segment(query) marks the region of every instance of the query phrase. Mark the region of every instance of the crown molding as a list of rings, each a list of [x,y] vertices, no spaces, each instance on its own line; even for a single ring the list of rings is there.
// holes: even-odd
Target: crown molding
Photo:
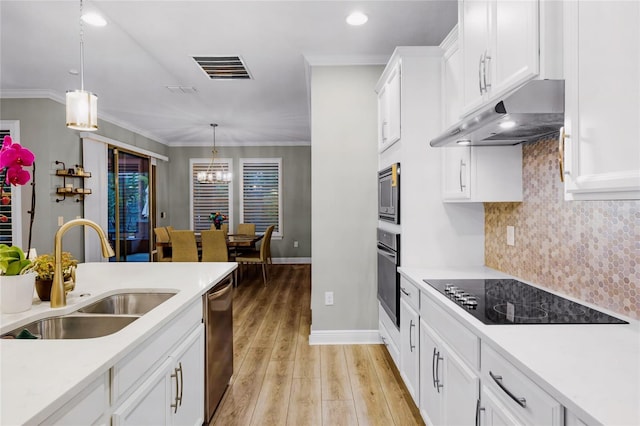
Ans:
[[[307,146],[311,146],[311,141],[279,141],[257,142],[224,142],[216,141],[216,147],[288,147]],[[173,142],[167,145],[170,147],[210,147],[212,142]]]
[[[385,65],[389,59],[390,55],[319,55],[309,54],[303,56],[306,62],[310,66],[356,66],[379,65]]]

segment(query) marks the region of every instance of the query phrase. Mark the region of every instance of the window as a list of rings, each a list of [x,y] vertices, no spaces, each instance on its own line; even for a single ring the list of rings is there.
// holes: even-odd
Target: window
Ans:
[[[21,186],[14,187],[4,182],[0,182],[1,198],[7,197],[10,201],[6,205],[4,202],[0,203],[0,243],[12,245],[22,246],[21,198]],[[21,142],[19,134],[19,121],[15,120],[2,120],[0,123],[0,147],[5,135],[9,135],[13,138],[14,142]],[[33,171],[29,171],[33,176]]]
[[[218,211],[229,218],[228,222],[232,221],[233,206],[232,189],[232,183],[199,183],[196,178],[198,172],[206,172],[211,160],[209,159],[190,159],[191,179],[191,195],[192,207],[191,205],[192,229],[196,231],[206,230],[210,229],[212,222],[209,221],[210,214]],[[231,159],[215,159],[214,167],[214,171],[232,172]],[[233,229],[232,223],[229,223],[229,229]]]
[[[275,225],[273,236],[282,236],[282,158],[259,158],[255,159],[240,159],[241,174],[240,179],[241,196],[240,201],[240,223],[255,223],[257,233],[263,233],[269,225]]]

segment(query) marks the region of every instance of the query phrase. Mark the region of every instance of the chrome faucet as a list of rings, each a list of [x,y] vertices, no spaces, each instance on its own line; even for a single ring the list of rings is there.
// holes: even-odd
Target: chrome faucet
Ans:
[[[115,255],[113,250],[108,241],[106,234],[98,224],[90,220],[81,218],[72,220],[62,225],[57,231],[54,238],[54,260],[55,264],[52,285],[51,289],[50,304],[52,308],[62,307],[66,306],[66,295],[64,287],[64,282],[62,264],[62,238],[66,231],[73,227],[81,225],[87,225],[95,230],[100,237],[102,249],[102,255],[107,258]]]

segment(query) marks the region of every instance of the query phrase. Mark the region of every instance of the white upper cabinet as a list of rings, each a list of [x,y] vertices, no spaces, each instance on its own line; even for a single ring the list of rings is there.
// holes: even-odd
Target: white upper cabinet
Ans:
[[[558,8],[561,13],[560,2],[541,2],[534,0],[511,1],[507,0],[459,0],[459,19],[463,68],[463,113],[467,114],[484,105],[487,101],[501,96],[534,78],[562,78],[561,49],[561,29],[555,22],[560,20],[562,16],[556,12]]]
[[[400,139],[401,135],[401,65],[399,61],[394,66],[383,84],[378,91],[378,119],[379,127],[378,131],[379,147],[380,152],[385,150],[394,143]]]
[[[437,148],[442,150],[443,165],[442,180],[442,197],[444,202],[499,202],[506,201],[513,202],[522,201],[522,151],[520,146],[473,147],[461,146]],[[463,78],[462,55],[457,38],[458,33],[455,27],[440,46],[444,50],[443,57],[442,79],[443,95],[443,127],[447,128],[458,121],[462,112],[462,98]]]
[[[564,3],[564,27],[566,91],[564,154],[565,198],[569,200],[628,199],[640,199],[640,3],[635,1],[580,2],[568,1]]]

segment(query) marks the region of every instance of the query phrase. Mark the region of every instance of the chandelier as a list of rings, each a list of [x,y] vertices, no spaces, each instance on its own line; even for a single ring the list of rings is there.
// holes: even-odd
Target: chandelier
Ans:
[[[84,51],[82,14],[83,4],[82,0],[80,0],[80,72],[81,86],[80,90],[66,91],[66,126],[72,129],[84,131],[94,131],[98,129],[97,122],[97,96],[90,92],[84,90]]]
[[[208,166],[206,171],[201,171],[196,174],[196,178],[197,182],[202,183],[229,183],[232,178],[231,172],[227,171],[219,170],[215,170],[215,156],[217,152],[216,147],[216,140],[215,136],[217,124],[213,123],[209,125],[213,128],[213,142],[212,155],[211,160]]]

